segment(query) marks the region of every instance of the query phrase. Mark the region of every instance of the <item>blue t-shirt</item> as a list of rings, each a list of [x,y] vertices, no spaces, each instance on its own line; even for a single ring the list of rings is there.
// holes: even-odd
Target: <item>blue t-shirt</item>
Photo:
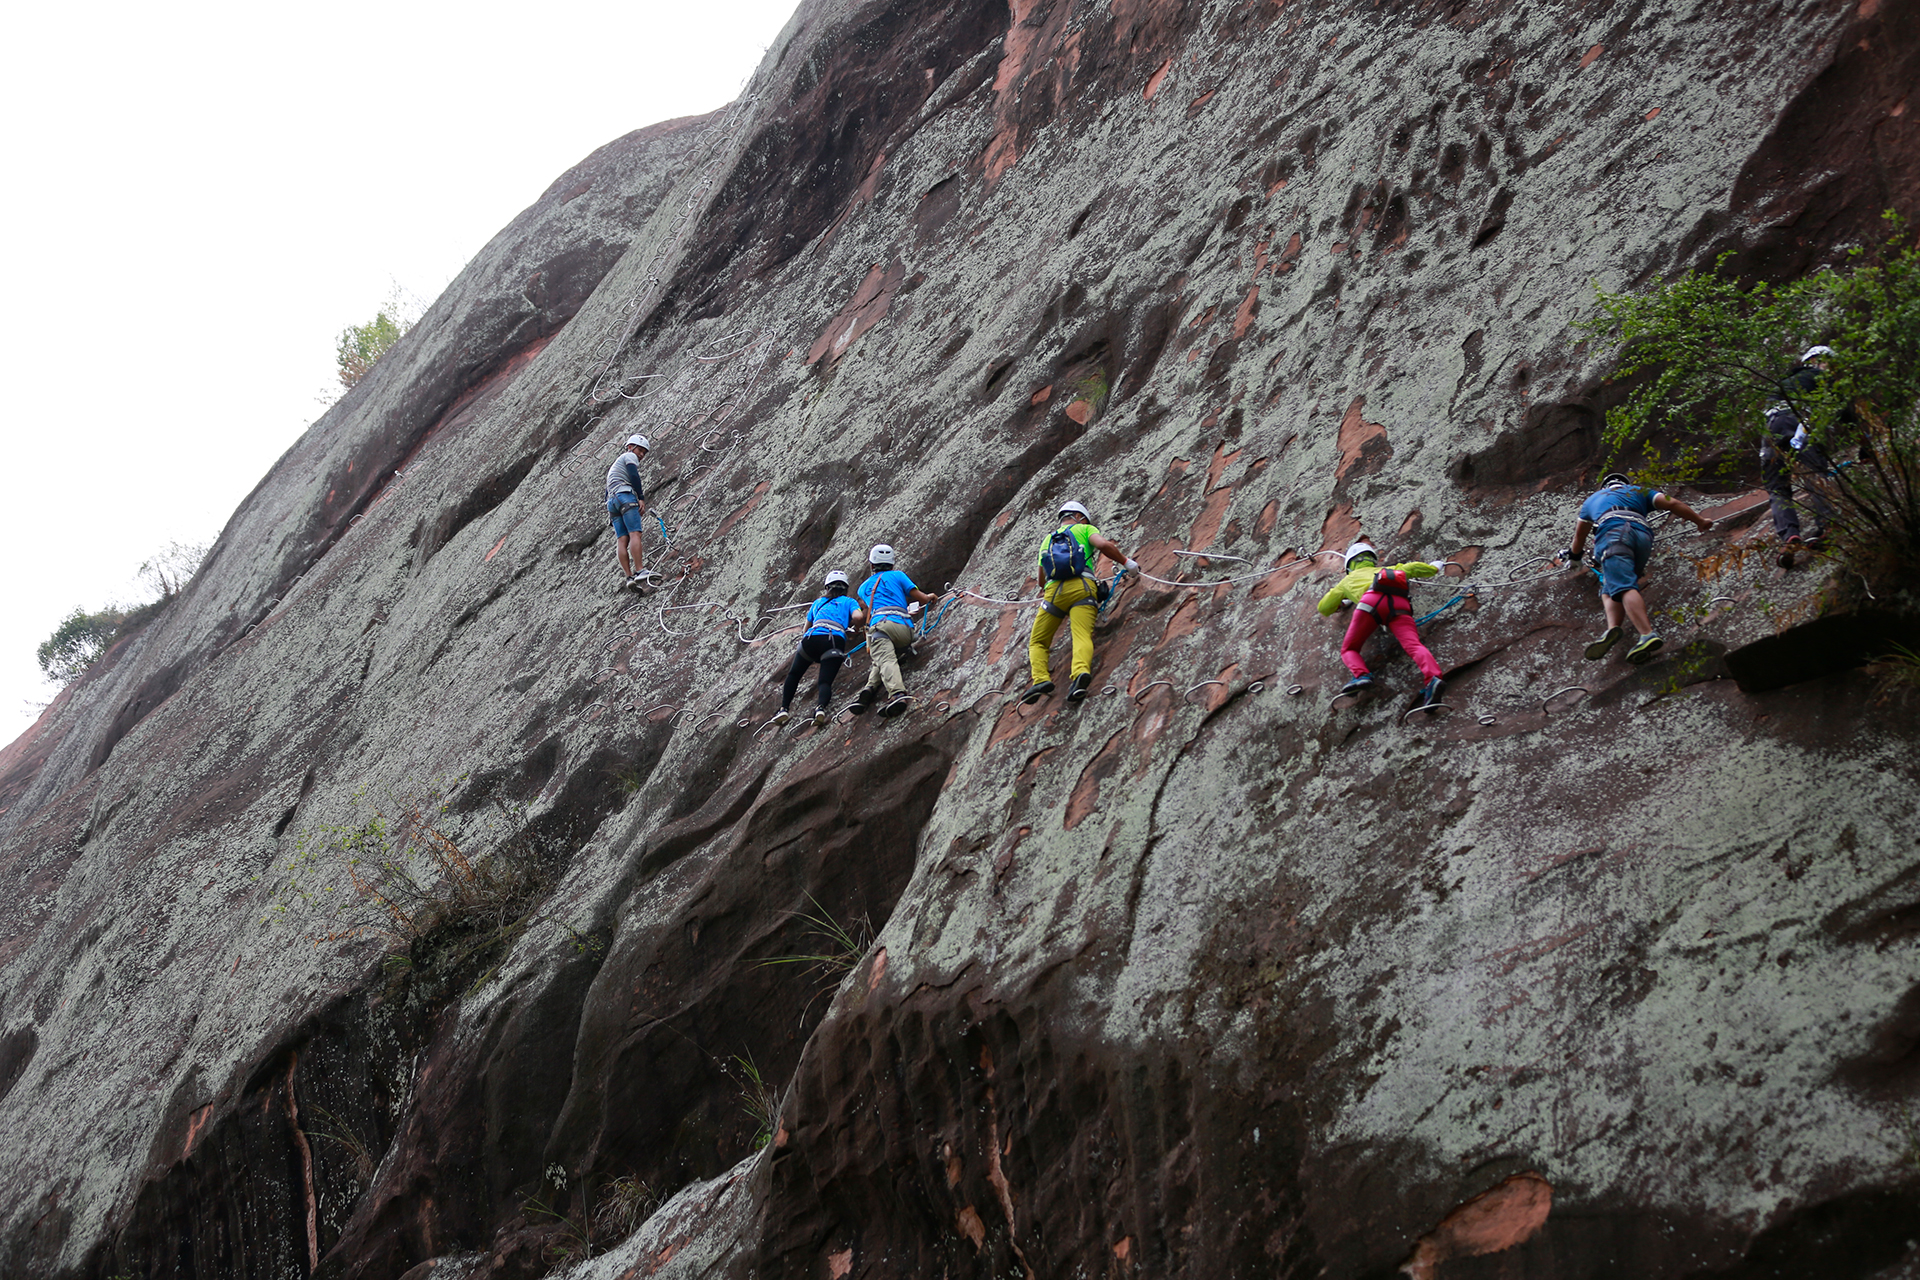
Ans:
[[[859,588],[859,598],[866,603],[871,618],[875,621],[888,621],[911,624],[911,615],[907,612],[908,593],[919,589],[909,576],[898,570],[889,569],[871,575]]]
[[[858,602],[852,596],[841,595],[819,597],[809,608],[807,616],[808,627],[805,636],[822,635],[845,636],[851,626],[852,615],[858,607]]]
[[[1632,514],[1644,518],[1654,510],[1654,501],[1658,495],[1657,491],[1644,487],[1628,485],[1614,485],[1593,494],[1580,507],[1578,515],[1580,519],[1597,526],[1611,514]]]

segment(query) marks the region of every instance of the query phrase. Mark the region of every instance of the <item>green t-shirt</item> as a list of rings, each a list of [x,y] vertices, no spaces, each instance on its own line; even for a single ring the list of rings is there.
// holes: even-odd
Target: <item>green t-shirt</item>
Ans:
[[[1101,535],[1097,527],[1087,523],[1079,524],[1062,524],[1056,528],[1055,533],[1062,529],[1068,530],[1083,549],[1088,573],[1093,573],[1097,560],[1097,553],[1093,545],[1092,539]],[[1040,564],[1052,537],[1052,532],[1042,541],[1040,549],[1036,554],[1036,565],[1040,568],[1042,580],[1045,579],[1044,565]]]

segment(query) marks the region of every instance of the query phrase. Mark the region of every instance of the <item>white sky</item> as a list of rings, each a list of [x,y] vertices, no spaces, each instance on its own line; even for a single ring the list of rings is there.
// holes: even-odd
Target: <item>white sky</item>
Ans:
[[[9,392],[0,411],[0,745],[23,731],[57,690],[42,681],[32,651],[72,609],[137,601],[136,567],[169,541],[209,541],[269,466],[322,410],[316,396],[333,383],[335,335],[372,317],[394,284],[429,303],[493,234],[592,149],[638,126],[715,109],[733,99],[791,13],[795,0],[712,0],[696,5],[559,0],[541,5],[342,0],[305,5],[109,3],[12,6],[7,21],[11,54],[0,84],[0,226],[11,249],[0,341]]]

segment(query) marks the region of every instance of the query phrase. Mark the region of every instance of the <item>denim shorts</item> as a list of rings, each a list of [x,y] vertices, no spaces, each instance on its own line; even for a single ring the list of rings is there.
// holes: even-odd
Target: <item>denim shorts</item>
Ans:
[[[616,537],[639,533],[642,528],[642,516],[639,503],[626,494],[622,494],[608,500],[610,523]]]
[[[1641,525],[1625,520],[1615,520],[1604,525],[1596,538],[1593,553],[1602,578],[1601,593],[1616,600],[1627,591],[1636,588],[1649,556],[1652,544],[1652,531]]]

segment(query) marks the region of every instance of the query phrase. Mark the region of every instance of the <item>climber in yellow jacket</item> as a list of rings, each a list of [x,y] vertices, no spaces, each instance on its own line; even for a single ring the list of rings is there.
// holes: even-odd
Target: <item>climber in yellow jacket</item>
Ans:
[[[1363,537],[1352,543],[1345,554],[1345,576],[1318,602],[1318,613],[1330,617],[1344,607],[1355,609],[1339,655],[1354,677],[1340,692],[1354,695],[1370,688],[1374,681],[1359,651],[1378,625],[1383,622],[1425,676],[1421,706],[1432,705],[1441,690],[1443,670],[1419,637],[1408,589],[1409,580],[1435,577],[1443,571],[1439,565],[1415,560],[1383,570],[1377,563],[1377,550]]]
[[[1084,699],[1091,682],[1093,632],[1104,587],[1093,572],[1100,553],[1129,571],[1137,571],[1139,565],[1092,524],[1087,509],[1079,502],[1067,502],[1060,507],[1058,528],[1049,534],[1039,551],[1038,562],[1042,609],[1035,617],[1030,631],[1029,656],[1033,683],[1021,697],[1024,703],[1034,703],[1051,694],[1055,687],[1049,676],[1049,652],[1061,619],[1070,619],[1072,642],[1072,671],[1068,701]]]

